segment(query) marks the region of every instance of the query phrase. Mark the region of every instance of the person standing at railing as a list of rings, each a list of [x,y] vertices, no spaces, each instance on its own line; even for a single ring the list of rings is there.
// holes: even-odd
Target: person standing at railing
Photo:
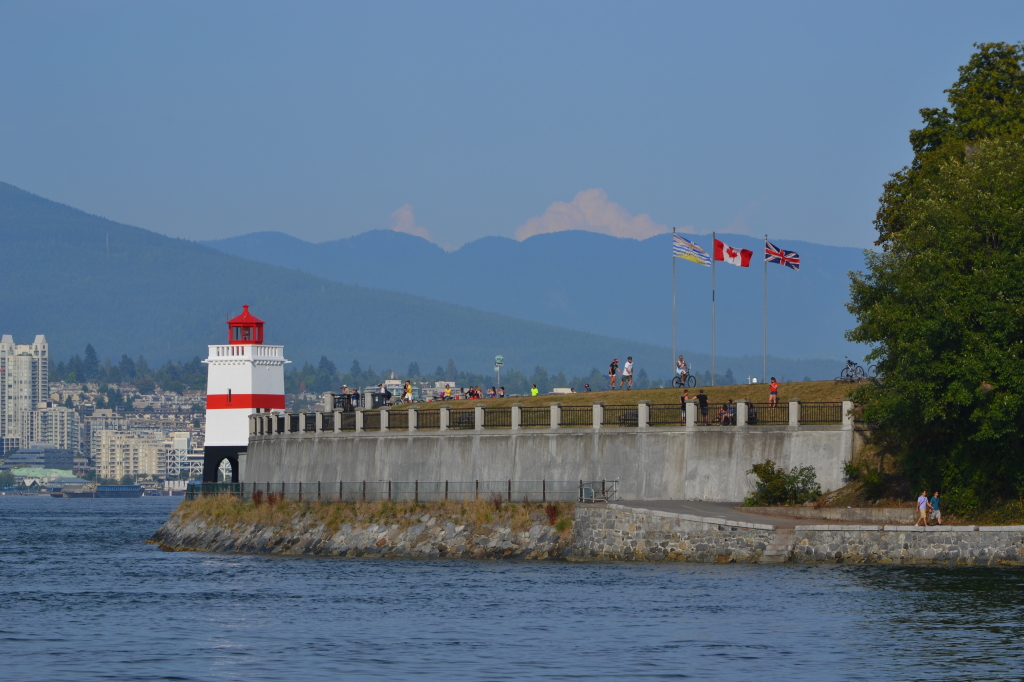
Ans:
[[[708,420],[708,399],[703,390],[701,388],[696,398],[697,400],[701,415],[701,419],[702,423],[706,424]]]
[[[688,389],[684,389],[684,391],[681,397],[681,425],[686,425],[686,404],[689,399]]]
[[[632,389],[633,373],[633,363],[632,358],[630,355],[623,367],[622,379],[620,386],[623,388],[627,388],[626,384],[628,379],[628,389]]]
[[[609,367],[610,388],[614,390],[616,387],[616,377],[618,370],[618,359],[613,359],[613,360]]]
[[[539,395],[539,390],[536,384],[533,384],[531,390],[531,397],[535,397]]]
[[[505,396],[505,390],[503,386],[499,387],[498,398],[504,398]]]
[[[772,407],[776,406],[777,402],[778,394],[778,387],[779,385],[775,377],[771,377],[771,382],[769,386],[769,394],[768,405]]]

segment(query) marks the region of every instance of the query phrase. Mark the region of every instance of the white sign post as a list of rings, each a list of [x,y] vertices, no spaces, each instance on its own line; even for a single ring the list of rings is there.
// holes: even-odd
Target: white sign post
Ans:
[[[497,386],[500,388],[501,383],[500,378],[500,372],[503,365],[503,356],[497,355],[495,358],[495,370],[497,374]]]

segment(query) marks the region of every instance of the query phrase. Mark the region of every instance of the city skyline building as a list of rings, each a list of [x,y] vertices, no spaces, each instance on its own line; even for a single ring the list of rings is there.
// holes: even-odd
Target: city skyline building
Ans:
[[[40,402],[49,400],[49,350],[45,335],[36,335],[32,344],[16,344],[12,335],[4,334],[0,339],[0,420],[0,435],[6,447],[9,438],[19,438],[23,444],[31,440],[29,434],[23,434],[22,429],[26,423],[23,415],[35,409]]]

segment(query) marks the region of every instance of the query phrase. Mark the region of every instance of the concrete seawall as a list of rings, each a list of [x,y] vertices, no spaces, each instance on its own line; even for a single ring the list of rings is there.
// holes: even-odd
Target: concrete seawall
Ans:
[[[783,528],[770,525],[743,523],[727,519],[664,512],[612,504],[605,506],[582,506],[577,509],[572,556],[578,559],[659,561],[670,560],[727,563],[738,562],[761,563],[844,563],[982,565],[1024,565],[1024,526],[990,527],[965,526],[811,525]]]
[[[428,432],[298,433],[252,436],[240,470],[242,482],[351,481],[578,480],[619,479],[619,495],[626,499],[646,500],[661,499],[734,500],[747,496],[754,481],[746,473],[752,465],[770,458],[784,468],[813,466],[823,490],[837,489],[843,485],[843,464],[851,459],[860,440],[855,430],[841,426],[684,427],[578,429],[574,428]]]

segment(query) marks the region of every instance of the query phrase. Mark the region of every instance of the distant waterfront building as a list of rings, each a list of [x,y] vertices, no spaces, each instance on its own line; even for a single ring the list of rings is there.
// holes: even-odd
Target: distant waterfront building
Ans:
[[[44,443],[80,454],[81,425],[77,411],[45,401],[37,404],[35,410],[19,412],[20,430],[22,442]]]
[[[49,386],[48,375],[49,365],[48,344],[44,335],[37,335],[32,344],[15,344],[12,335],[3,335],[0,339],[0,419],[0,437],[20,437],[22,442],[29,442],[29,436],[21,433],[23,422],[21,413],[32,411],[40,401],[46,401],[49,397]]]
[[[74,453],[70,450],[55,447],[45,443],[31,443],[28,447],[22,448],[10,456],[0,465],[0,469],[12,469],[30,467],[39,468],[69,470],[73,468]]]
[[[102,430],[94,433],[94,465],[97,476],[105,478],[119,479],[127,475],[136,476],[144,475],[158,477],[165,477],[168,457],[172,450],[173,445],[158,432]]]

